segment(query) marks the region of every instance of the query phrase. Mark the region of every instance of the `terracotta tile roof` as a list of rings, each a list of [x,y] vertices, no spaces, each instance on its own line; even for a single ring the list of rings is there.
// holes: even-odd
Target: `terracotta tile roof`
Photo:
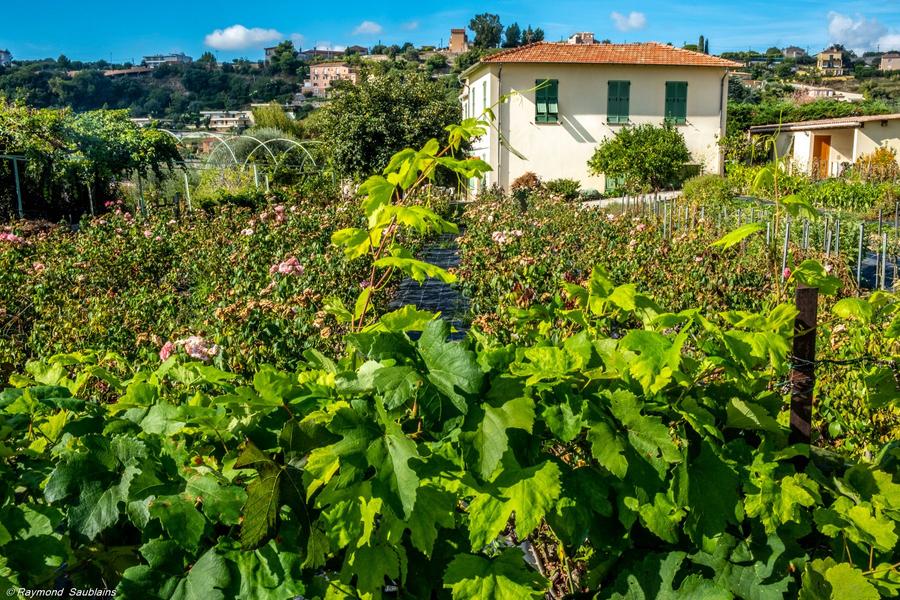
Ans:
[[[748,130],[752,133],[772,133],[776,131],[787,132],[802,131],[810,129],[837,128],[857,128],[868,122],[874,122],[900,120],[900,113],[857,116],[852,116],[775,124],[751,126]]]
[[[559,63],[655,65],[724,67],[729,68],[743,67],[740,63],[697,52],[681,49],[655,42],[628,44],[580,44],[537,42],[531,44],[498,52],[482,59],[482,63]]]

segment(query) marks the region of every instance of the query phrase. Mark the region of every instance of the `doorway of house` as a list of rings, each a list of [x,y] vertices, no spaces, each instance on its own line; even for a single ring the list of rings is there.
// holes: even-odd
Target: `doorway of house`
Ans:
[[[814,171],[813,176],[817,178],[825,178],[829,176],[829,163],[831,144],[831,135],[815,135],[813,143],[813,159]]]

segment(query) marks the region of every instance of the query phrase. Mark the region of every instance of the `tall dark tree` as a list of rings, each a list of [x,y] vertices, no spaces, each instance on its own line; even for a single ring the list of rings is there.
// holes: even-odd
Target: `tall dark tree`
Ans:
[[[697,47],[697,51],[702,53],[703,51],[704,53],[705,45],[705,39],[704,35],[700,34],[699,39]]]
[[[704,44],[703,52],[706,54],[709,54],[709,40],[710,39],[706,38]]]
[[[200,57],[197,62],[202,65],[209,67],[213,67],[217,65],[217,60],[215,56],[210,52],[206,50]]]
[[[298,58],[295,48],[292,41],[287,40],[278,44],[269,60],[269,66],[273,73],[295,74],[301,63]]]
[[[513,23],[506,28],[505,33],[505,38],[502,45],[505,48],[512,48],[520,46],[522,42],[521,38],[522,34],[520,26],[517,23]]]
[[[540,27],[532,29],[532,28],[529,24],[522,34],[522,44],[528,44],[543,41],[544,39],[544,32]]]
[[[495,14],[485,13],[477,15],[470,20],[469,28],[476,34],[472,45],[478,48],[495,48],[499,46],[503,29],[499,16]]]

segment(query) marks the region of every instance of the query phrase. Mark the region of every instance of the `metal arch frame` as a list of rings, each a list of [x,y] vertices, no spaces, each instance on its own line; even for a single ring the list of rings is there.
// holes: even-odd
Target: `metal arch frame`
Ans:
[[[311,161],[316,169],[318,169],[318,165],[310,152],[304,145],[295,142],[293,146],[284,152],[283,152],[279,161],[277,161],[272,174],[275,175],[280,167],[283,163],[286,156],[297,147],[303,150],[306,155],[300,165],[301,171],[307,160]],[[319,143],[321,142],[311,141],[308,143]]]
[[[230,136],[224,136],[210,131],[193,131],[183,132],[179,134],[167,129],[162,128],[158,129],[170,135],[180,143],[183,139],[202,137],[212,137],[219,142],[209,155],[215,153],[219,146],[224,145],[232,159],[234,165],[240,165],[243,171],[250,159],[259,148],[263,147],[275,163],[275,167],[272,172],[274,176],[283,163],[286,155],[298,148],[304,152],[305,156],[301,164],[301,169],[309,159],[316,169],[318,165],[313,156],[306,147],[307,144],[322,144],[317,140],[310,140],[300,141],[288,138],[275,138],[263,141],[253,136],[245,134],[238,134]],[[242,164],[238,159],[229,141],[244,138],[257,142],[257,146],[252,149]],[[284,151],[277,158],[268,144],[276,142],[286,142],[292,146]]]
[[[317,167],[316,161],[301,141],[288,138],[274,138],[261,143],[260,145],[264,147],[272,154],[271,150],[268,148],[268,144],[276,142],[285,142],[291,145],[291,147],[283,151],[275,161],[275,167],[273,171],[273,176],[283,162],[287,154],[298,148],[302,150],[305,154],[301,167],[309,160]],[[258,146],[250,152],[245,160],[245,165],[260,146]]]
[[[224,144],[231,156],[234,164],[239,164],[233,149],[227,140],[230,139],[234,139],[234,136],[227,138],[216,133],[203,131],[191,132],[184,132],[181,136],[167,129],[158,129],[171,135],[179,142],[186,138],[203,137],[212,137],[218,140],[219,144],[216,146],[216,150],[220,145]]]

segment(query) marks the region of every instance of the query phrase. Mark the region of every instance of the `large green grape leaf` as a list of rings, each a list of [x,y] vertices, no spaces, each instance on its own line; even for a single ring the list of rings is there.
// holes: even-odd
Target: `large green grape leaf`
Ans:
[[[534,422],[534,402],[531,398],[519,397],[507,401],[499,406],[494,406],[487,402],[481,405],[483,416],[475,432],[470,438],[478,457],[475,467],[481,476],[486,479],[493,473],[509,446],[509,442],[506,430],[512,428],[522,429],[530,433]]]
[[[125,471],[120,482],[104,490],[102,484],[97,481],[90,481],[83,485],[78,504],[71,507],[68,512],[69,525],[92,540],[103,530],[115,524],[119,517],[119,503],[127,500],[129,486],[131,481],[140,471],[134,467],[128,467]]]
[[[240,519],[241,509],[245,502],[248,494],[240,487],[221,483],[210,473],[193,478],[186,483],[186,493],[201,503],[202,511],[213,523],[218,522],[227,525],[237,525]]]
[[[684,333],[680,334],[673,341],[659,333],[647,330],[630,330],[619,342],[620,349],[629,350],[635,353],[629,366],[629,372],[641,385],[646,393],[655,393],[661,390],[671,381],[678,370],[681,362],[681,348],[688,336]]]
[[[438,528],[452,528],[455,523],[456,495],[432,485],[424,485],[419,488],[415,505],[413,511],[406,524],[410,531],[412,545],[427,556],[431,555],[438,533]]]
[[[541,600],[548,583],[541,576],[526,565],[522,552],[514,548],[508,548],[493,560],[482,556],[469,554],[459,554],[449,563],[443,578],[445,588],[450,588],[453,600],[521,600],[526,597],[535,600]]]
[[[697,574],[689,575],[682,580],[676,589],[675,580],[687,555],[683,552],[671,552],[667,554],[649,554],[639,562],[624,565],[614,585],[596,597],[606,600],[730,600],[734,597],[728,590]]]
[[[377,442],[370,446],[367,456],[370,465],[376,470],[378,483],[375,487],[377,493],[390,503],[397,513],[409,517],[416,502],[419,479],[415,472],[409,465],[409,461],[419,457],[415,442],[406,436],[396,423],[388,421],[385,416],[386,431]]]
[[[449,324],[442,320],[428,322],[416,346],[428,370],[427,378],[439,391],[446,395],[461,413],[467,412],[466,397],[462,394],[474,394],[481,389],[483,374],[478,365],[474,354],[466,349],[458,342],[446,342],[449,331]]]
[[[227,586],[230,580],[230,576],[224,559],[216,553],[215,549],[210,549],[191,567],[186,576],[180,579],[169,600],[225,600],[223,591]]]
[[[348,581],[352,575],[356,575],[357,581],[357,588],[365,595],[371,594],[376,595],[382,590],[386,583],[385,578],[403,584],[406,574],[406,558],[403,546],[399,545],[379,545],[373,546],[366,545],[358,548],[348,555],[343,575],[343,580]]]
[[[525,537],[539,525],[544,515],[552,509],[561,492],[560,471],[558,466],[554,463],[547,461],[541,464],[522,469],[511,466],[501,471],[487,492],[478,492],[469,506],[469,531],[472,548],[477,551],[490,543],[506,526],[512,513],[515,513],[515,531],[520,539]]]
[[[156,498],[151,504],[149,509],[151,518],[158,518],[163,528],[169,536],[186,550],[196,550],[203,535],[206,523],[205,519],[193,502],[179,495]]]
[[[591,426],[586,438],[591,444],[592,454],[597,461],[619,479],[623,479],[627,473],[628,462],[624,454],[626,447],[626,441],[616,433],[612,427],[604,421],[598,421]]]
[[[867,579],[861,570],[847,563],[836,563],[831,557],[823,560],[815,560],[807,563],[802,580],[802,587],[799,594],[800,600],[842,600],[851,598],[855,600],[878,600],[881,596],[878,591]]]
[[[278,516],[278,510],[281,504],[281,483],[282,469],[249,441],[235,465],[236,468],[251,467],[257,471],[258,476],[247,486],[247,499],[243,509],[243,521],[241,525],[241,544],[246,549],[256,548],[275,529]]]
[[[703,537],[711,538],[724,531],[727,524],[737,524],[742,511],[739,495],[739,479],[735,470],[722,459],[708,442],[704,440],[700,442],[700,451],[696,458],[689,463],[689,487],[688,491],[689,511],[686,523],[686,529],[695,543],[700,543]]]

